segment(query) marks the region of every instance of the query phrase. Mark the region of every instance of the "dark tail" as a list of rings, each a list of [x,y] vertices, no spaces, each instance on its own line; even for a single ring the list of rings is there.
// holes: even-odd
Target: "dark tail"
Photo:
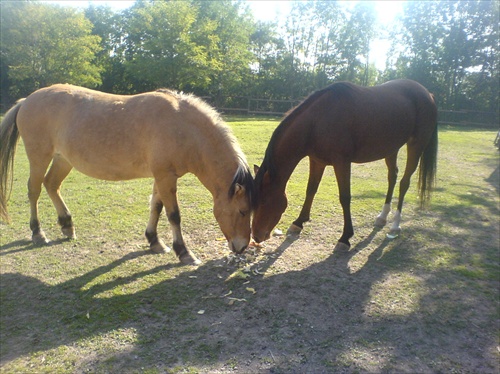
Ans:
[[[430,199],[432,190],[435,184],[435,179],[437,168],[438,133],[438,126],[436,125],[432,137],[424,150],[420,160],[418,184],[420,199],[420,204],[421,208],[425,207],[428,203]]]
[[[12,187],[12,180],[8,183],[13,170],[14,162],[13,164],[19,134],[16,122],[17,115],[22,103],[23,99],[17,102],[15,106],[10,109],[5,115],[0,125],[0,219],[10,223],[10,218],[7,211],[7,203]]]

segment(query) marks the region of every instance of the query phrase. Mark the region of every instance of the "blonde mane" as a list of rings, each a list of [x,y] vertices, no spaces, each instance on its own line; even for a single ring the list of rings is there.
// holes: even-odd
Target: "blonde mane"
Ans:
[[[192,107],[196,108],[209,119],[211,125],[217,130],[213,135],[213,139],[220,143],[223,140],[227,141],[232,147],[240,162],[240,166],[248,168],[248,163],[239,143],[233,133],[231,129],[225,122],[219,112],[204,100],[192,94],[163,88],[156,91],[172,96],[178,100],[179,104],[184,103]]]
[[[176,98],[179,104],[179,109],[184,104],[195,109],[205,117],[209,121],[199,121],[199,125],[211,126],[211,131],[206,132],[206,140],[210,139],[215,144],[219,144],[224,143],[228,144],[233,151],[238,161],[238,166],[231,183],[228,192],[231,197],[234,194],[237,183],[245,187],[246,193],[250,200],[252,206],[256,202],[255,197],[253,178],[245,156],[238,142],[231,129],[225,122],[217,111],[209,104],[200,98],[194,95],[167,89],[160,89],[156,91]]]

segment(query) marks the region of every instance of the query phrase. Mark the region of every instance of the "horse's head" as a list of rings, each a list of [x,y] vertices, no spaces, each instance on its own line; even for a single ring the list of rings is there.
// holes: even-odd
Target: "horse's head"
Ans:
[[[214,198],[214,215],[220,227],[228,242],[229,248],[235,253],[242,253],[247,247],[249,243],[251,233],[250,224],[250,220],[252,208],[253,190],[253,179],[248,169],[240,168],[235,176],[230,188],[228,194],[221,194]]]
[[[255,184],[257,200],[255,204],[252,225],[252,235],[254,240],[258,243],[269,239],[272,231],[279,221],[287,206],[287,199],[284,188],[281,188],[277,183],[273,183],[269,171],[260,170],[257,166],[255,170],[256,175]]]

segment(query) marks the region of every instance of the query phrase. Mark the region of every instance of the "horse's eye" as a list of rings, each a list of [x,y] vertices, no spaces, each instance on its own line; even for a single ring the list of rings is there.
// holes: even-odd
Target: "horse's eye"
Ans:
[[[246,214],[247,213],[241,210],[239,210],[240,215],[243,217],[245,217]]]

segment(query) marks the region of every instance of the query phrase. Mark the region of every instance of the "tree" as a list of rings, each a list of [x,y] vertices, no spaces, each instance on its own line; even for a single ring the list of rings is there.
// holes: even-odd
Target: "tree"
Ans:
[[[227,94],[233,91],[235,86],[241,85],[250,73],[251,54],[248,48],[249,40],[252,30],[252,24],[244,14],[240,14],[240,5],[228,0],[215,2],[193,1],[138,1],[127,16],[125,28],[126,59],[125,68],[127,75],[133,82],[134,89],[142,91],[156,88],[162,86],[190,91],[200,94]]]
[[[69,83],[93,87],[100,85],[100,69],[94,62],[96,54],[99,50],[99,37],[91,34],[92,25],[81,12],[69,8],[28,2],[1,2],[1,44],[2,70],[6,70],[10,86],[8,90],[9,98],[15,98],[26,95],[39,88],[56,83]]]
[[[455,109],[498,110],[498,85],[499,81],[498,70],[499,51],[498,40],[498,3],[491,1],[430,1],[428,2],[411,2],[406,5],[402,19],[398,43],[403,47],[396,59],[393,75],[415,79],[424,85],[435,94],[441,107]]]
[[[151,90],[162,86],[183,89],[193,84],[193,79],[197,79],[196,83],[202,86],[207,84],[208,77],[206,73],[206,50],[193,42],[192,38],[193,26],[197,16],[197,9],[186,2],[148,2],[136,3],[131,11],[126,28],[126,55],[125,68],[129,76],[134,78],[134,89],[140,91]],[[199,74],[194,73],[198,70]]]
[[[255,59],[249,48],[251,36],[254,30],[254,24],[249,12],[242,3],[229,0],[212,1],[198,0],[193,0],[192,5],[198,7],[198,17],[196,21],[196,28],[195,41],[207,49],[209,76],[209,84],[206,93],[214,96],[237,94],[241,95],[248,87],[251,72],[250,66]]]
[[[375,29],[375,22],[376,22],[373,3],[367,2],[362,2],[355,5],[341,33],[340,44],[339,48],[343,62],[343,66],[339,75],[345,80],[360,84],[365,86],[374,82],[369,78],[373,77],[373,69],[370,69],[369,57],[370,47],[370,43],[374,37]]]
[[[125,58],[124,37],[125,33],[124,26],[125,14],[120,12],[114,12],[110,7],[90,5],[85,11],[85,16],[92,24],[92,34],[100,37],[100,50],[96,55],[96,63],[101,69],[101,83],[98,87],[99,90],[112,93],[129,93],[130,87],[125,72],[124,64]]]

